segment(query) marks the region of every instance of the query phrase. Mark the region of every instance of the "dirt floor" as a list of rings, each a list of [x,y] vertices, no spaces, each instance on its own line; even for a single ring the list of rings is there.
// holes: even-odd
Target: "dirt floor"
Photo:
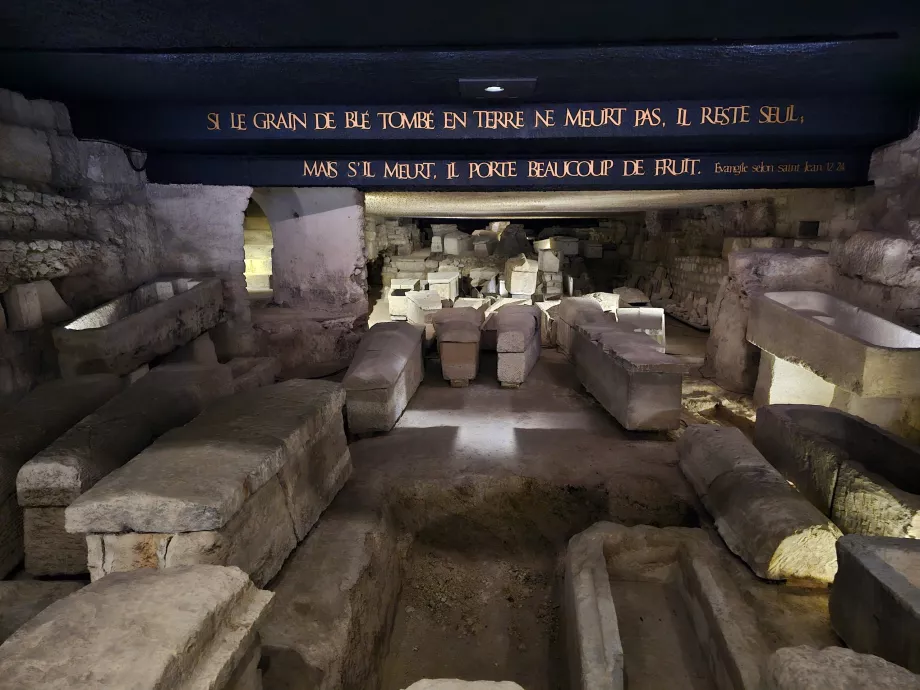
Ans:
[[[530,690],[554,690],[566,688],[562,641],[560,637],[559,580],[552,554],[508,553],[506,559],[482,558],[417,544],[410,553],[387,657],[384,662],[381,690],[400,690],[423,678],[456,678],[468,680],[511,680]]]

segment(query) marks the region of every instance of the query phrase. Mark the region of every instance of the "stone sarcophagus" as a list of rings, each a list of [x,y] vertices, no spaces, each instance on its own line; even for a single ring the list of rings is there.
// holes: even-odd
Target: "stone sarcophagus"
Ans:
[[[150,283],[107,303],[56,329],[52,334],[58,351],[61,373],[65,378],[82,374],[105,373],[125,375],[156,358],[188,343],[216,325],[222,317],[223,289],[220,279],[212,278],[199,281],[182,279]]]
[[[109,576],[51,604],[0,646],[0,670],[4,686],[21,690],[47,690],[91,687],[97,690],[141,690],[172,689],[251,690],[262,687],[259,663],[262,654],[258,630],[271,605],[274,594],[256,588],[240,569],[211,566],[194,566],[167,571],[146,570]]]
[[[343,426],[344,387],[334,383],[296,379],[219,399],[188,424],[164,434],[155,443],[81,495],[65,511],[65,530],[87,535],[89,573],[94,580],[112,572],[148,568],[167,568],[195,564],[234,565],[246,572],[260,586],[272,578],[299,541],[303,539],[350,476],[351,460]]]

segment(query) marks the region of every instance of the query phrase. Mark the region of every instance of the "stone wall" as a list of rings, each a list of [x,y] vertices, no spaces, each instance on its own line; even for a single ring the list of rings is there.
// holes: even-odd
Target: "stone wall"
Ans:
[[[0,293],[8,293],[11,286],[41,280],[50,280],[72,313],[84,312],[155,277],[161,257],[160,239],[147,204],[145,173],[134,168],[144,164],[144,155],[107,143],[77,140],[73,135],[67,110],[61,103],[26,99],[19,94],[0,89]],[[20,331],[6,330],[0,317],[0,396],[16,396],[40,381],[57,376],[56,356],[50,338],[53,319],[38,328]]]
[[[224,359],[251,354],[253,350],[250,312],[244,275],[244,238],[243,231],[244,213],[252,193],[252,188],[239,186],[177,185],[150,184],[148,190],[150,208],[159,230],[163,248],[161,274],[171,276],[220,277],[224,286],[224,307],[227,313],[227,321],[219,326],[212,335],[220,358]]]

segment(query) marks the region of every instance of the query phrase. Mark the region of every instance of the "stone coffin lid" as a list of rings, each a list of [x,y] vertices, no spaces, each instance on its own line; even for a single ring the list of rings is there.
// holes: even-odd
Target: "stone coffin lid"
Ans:
[[[821,650],[806,646],[780,648],[770,656],[765,665],[764,672],[765,679],[763,687],[769,690],[823,690],[831,688],[845,690],[920,690],[920,677],[902,667],[870,654],[861,654],[842,647],[828,647]]]
[[[615,331],[609,331],[601,335],[599,342],[605,353],[619,359],[629,370],[647,372],[686,374],[689,369],[689,365],[675,357],[660,352],[658,343],[651,337],[643,334]]]
[[[432,320],[437,338],[441,342],[478,343],[481,336],[481,328],[484,316],[482,312],[470,307],[461,307],[442,310],[435,315]]]
[[[423,290],[406,293],[406,298],[422,310],[428,311],[441,309],[442,303],[442,298],[436,291],[430,290]]]
[[[374,390],[388,388],[395,383],[404,369],[412,352],[371,350],[366,352],[360,357],[354,359],[343,380],[343,384],[348,391]]]
[[[572,326],[576,325],[583,319],[588,318],[592,315],[603,315],[603,309],[600,303],[596,300],[590,297],[570,297],[562,299],[555,317]]]
[[[16,476],[21,466],[71,427],[119,392],[124,384],[118,377],[108,374],[99,374],[54,381],[40,385],[0,415],[0,499],[15,493]]]
[[[357,349],[353,362],[357,361],[363,353],[374,351],[386,351],[410,354],[419,343],[424,329],[417,325],[406,322],[382,322],[371,327],[363,337]]]
[[[95,690],[135,690],[223,688],[255,638],[255,629],[268,610],[273,593],[256,589],[245,574],[237,568],[202,565],[161,570],[144,570],[111,574],[46,608],[0,646],[0,675],[4,686],[21,690],[68,690],[91,687]]]
[[[230,396],[211,405],[190,423],[167,433],[125,465],[104,478],[65,510],[65,528],[71,533],[176,532],[219,530],[242,507],[243,503],[311,442],[341,411],[345,401],[345,387],[331,382],[295,379]]]
[[[533,306],[517,305],[510,305],[495,313],[492,320],[495,321],[495,327],[498,332],[497,348],[498,352],[524,352],[530,341],[539,328],[540,312],[539,308]]]
[[[109,472],[124,464],[164,432],[191,421],[212,399],[230,394],[234,388],[230,368],[224,365],[189,364],[160,365],[78,423],[23,466],[17,477],[17,498],[21,506],[54,506],[67,505]]]
[[[440,270],[436,272],[428,272],[428,283],[449,283],[453,280],[459,280],[460,276],[460,272],[453,270]]]

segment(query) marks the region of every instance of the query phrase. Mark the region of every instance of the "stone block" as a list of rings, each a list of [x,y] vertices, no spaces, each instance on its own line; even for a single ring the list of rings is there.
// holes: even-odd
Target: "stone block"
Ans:
[[[536,292],[538,277],[538,262],[523,255],[510,259],[506,262],[504,275],[506,288],[514,296],[532,295]]]
[[[433,290],[439,294],[442,300],[448,300],[452,302],[459,296],[459,282],[460,276],[459,272],[453,271],[428,272],[428,280],[429,290]]]
[[[0,643],[4,642],[20,628],[51,604],[79,590],[84,586],[84,582],[65,581],[14,580],[0,581]]]
[[[39,291],[35,283],[28,283],[11,286],[3,295],[5,310],[8,316],[8,325],[10,330],[15,331],[33,330],[39,328],[43,325],[42,312]]]
[[[210,688],[217,690],[231,690],[239,665],[249,662],[249,655],[259,649],[257,631],[274,595],[255,588],[245,574],[234,568],[197,566],[162,572],[148,570],[109,576],[49,605],[0,647],[0,675],[13,687],[28,690],[86,687],[88,678],[97,690],[154,689],[167,687]]]
[[[426,327],[426,339],[431,340],[434,336],[434,328],[432,324],[432,317],[443,308],[441,295],[431,290],[424,290],[408,293],[406,296],[408,300],[407,319],[412,324]]]
[[[769,405],[758,409],[754,443],[767,459],[810,501],[846,533],[880,536],[920,538],[920,484],[916,479],[920,474],[920,450],[902,439],[856,417],[824,406],[806,405]]]
[[[693,425],[684,432],[677,445],[680,468],[715,521],[716,527],[729,549],[743,559],[758,577],[770,580],[812,581],[818,583],[831,583],[837,570],[836,541],[842,533],[787,482],[747,440],[738,428],[713,425]]]
[[[903,668],[872,655],[862,654],[840,647],[829,647],[821,650],[805,646],[780,648],[768,658],[763,675],[763,690],[920,690],[920,677]]]
[[[914,265],[913,258],[917,251],[916,244],[908,239],[872,232],[862,231],[855,234],[843,242],[834,242],[831,261],[841,274],[858,277],[863,280],[884,285],[911,288],[920,287],[920,268]]]
[[[579,240],[579,246],[580,254],[587,259],[603,259],[603,245],[599,242],[588,240]]]
[[[431,253],[444,253],[443,237],[438,235],[432,236],[431,245]]]
[[[539,270],[549,273],[559,273],[561,270],[561,258],[559,250],[546,249],[538,252],[538,266]]]
[[[847,535],[836,542],[839,568],[831,593],[829,607],[832,627],[849,647],[857,652],[875,655],[904,667],[915,673],[920,671],[920,550],[920,541],[909,539]]]
[[[437,340],[443,376],[454,385],[461,385],[475,379],[478,371],[480,343],[484,314],[479,310],[461,307],[443,310],[434,316],[433,323]]]
[[[498,360],[497,367],[498,381],[505,386],[518,386],[522,384],[541,355],[541,334],[540,323],[542,311],[536,306],[510,305],[494,313],[493,319],[497,333],[497,344]]]
[[[40,385],[15,404],[0,412],[0,574],[5,576],[21,561],[23,554],[22,512],[16,498],[16,477],[22,466],[70,428],[119,392],[123,385],[118,378],[110,375],[95,375],[66,380],[60,380]]]
[[[252,390],[275,383],[280,373],[280,363],[275,357],[239,357],[230,360],[227,364],[233,376],[233,392],[243,392]]]
[[[17,501],[25,510],[25,534],[26,568],[33,575],[81,574],[87,571],[86,543],[82,535],[67,534],[64,526],[64,508],[104,477],[129,461],[166,431],[191,421],[209,403],[232,392],[233,387],[230,369],[222,365],[204,366],[187,364],[160,366],[88,415],[24,465],[17,475]]]
[[[231,396],[211,404],[189,424],[166,433],[133,460],[92,487],[66,509],[66,527],[69,532],[88,534],[90,572],[94,579],[114,570],[141,567],[165,568],[199,562],[239,565],[261,584],[268,581],[346,481],[352,466],[342,430],[343,387],[333,383],[296,379]]]
[[[365,336],[343,380],[346,391],[346,407],[349,431],[355,435],[377,431],[389,431],[396,424],[424,377],[423,347],[424,331],[421,327],[406,323],[380,323],[374,325]]]
[[[444,253],[450,255],[459,255],[473,250],[472,237],[463,232],[451,232],[443,236]]]
[[[0,177],[21,181],[44,184],[51,184],[53,172],[51,151],[46,134],[26,127],[11,125],[0,122]]]
[[[163,362],[169,364],[188,363],[208,365],[209,364],[217,364],[218,362],[215,346],[208,333],[205,333],[185,345],[178,348],[164,357]]]
[[[217,325],[223,314],[223,289],[220,279],[212,278],[200,282],[186,292],[148,306],[137,305],[132,294],[124,295],[55,330],[53,335],[59,354],[59,363],[63,376],[72,376],[83,373],[103,373],[126,374],[157,357],[168,353],[196,338]]]
[[[620,330],[614,322],[582,323],[573,329],[571,354],[579,380],[589,393],[627,430],[658,430],[677,429],[680,424],[681,398],[681,382],[688,365],[675,358],[658,351],[658,344],[648,336]]]

